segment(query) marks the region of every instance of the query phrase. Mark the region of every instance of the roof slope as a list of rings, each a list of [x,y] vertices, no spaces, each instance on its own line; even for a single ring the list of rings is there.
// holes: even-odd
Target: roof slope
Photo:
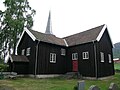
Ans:
[[[55,36],[56,35],[42,33],[40,32],[35,31],[31,30],[29,30],[36,38],[37,40],[45,42],[54,44],[64,46],[66,46],[64,40]]]
[[[29,62],[29,61],[26,56],[22,55],[10,55],[10,58],[11,62]]]
[[[85,43],[92,42],[94,40],[96,40],[102,30],[104,26],[105,25],[101,25],[101,26],[96,27],[86,31],[76,34],[63,38],[64,39],[65,39],[69,47],[70,46],[77,45]]]
[[[81,32],[73,35],[62,38],[59,38],[54,35],[50,34],[47,34],[32,30],[24,30],[17,44],[17,48],[25,32],[34,40],[32,41],[38,40],[44,42],[53,44],[63,46],[72,46],[81,44],[91,42],[97,40],[98,42],[101,38],[103,34],[107,27],[105,24],[88,30],[86,31]]]

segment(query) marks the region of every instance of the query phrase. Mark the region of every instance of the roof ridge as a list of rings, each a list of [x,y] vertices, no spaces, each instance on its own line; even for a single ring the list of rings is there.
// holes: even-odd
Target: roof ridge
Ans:
[[[75,34],[70,35],[65,37],[63,37],[63,39],[69,37],[82,33],[89,31],[102,26],[105,27],[103,26],[107,24],[102,24],[102,25],[95,27],[93,27],[93,28],[82,31]]]

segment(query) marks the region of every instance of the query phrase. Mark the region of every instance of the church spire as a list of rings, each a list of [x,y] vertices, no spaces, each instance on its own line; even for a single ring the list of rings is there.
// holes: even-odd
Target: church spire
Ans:
[[[51,18],[51,12],[49,11],[48,21],[47,24],[45,34],[53,34],[52,31]]]

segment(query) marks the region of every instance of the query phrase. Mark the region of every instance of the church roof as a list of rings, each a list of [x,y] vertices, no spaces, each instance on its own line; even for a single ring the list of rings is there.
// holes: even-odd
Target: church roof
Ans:
[[[28,30],[35,36],[36,40],[38,40],[44,42],[45,42],[58,45],[65,46],[66,46],[66,45],[63,39],[59,38],[54,35],[50,34],[47,34],[35,31],[31,30]]]
[[[99,41],[101,38],[107,27],[105,24],[88,30],[86,31],[85,31],[72,35],[62,38],[59,38],[52,34],[47,34],[32,30],[24,30],[21,36],[21,37],[18,42],[17,46],[18,46],[21,40],[21,39],[23,36],[25,32],[33,39],[33,41],[37,40],[40,41],[53,44],[63,46],[67,46],[65,47],[72,46],[82,44],[91,42],[95,41]]]
[[[78,33],[70,36],[68,36],[64,38],[66,41],[68,45],[68,46],[72,46],[85,43],[91,42],[96,40],[101,36],[99,36],[102,30],[106,28],[104,28],[105,26],[106,25],[102,25],[97,27],[96,27],[89,30]]]

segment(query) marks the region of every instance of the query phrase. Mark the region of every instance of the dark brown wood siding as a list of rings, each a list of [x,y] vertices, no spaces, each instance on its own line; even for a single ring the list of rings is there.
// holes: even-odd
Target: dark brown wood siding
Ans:
[[[61,53],[61,48],[64,48],[65,50],[65,47],[60,46],[47,43],[41,42],[40,41],[39,46],[38,59],[38,63],[37,74],[59,74],[66,73],[66,56],[62,56]],[[50,63],[50,53],[55,53],[56,55],[56,63]]]
[[[25,55],[26,57],[26,52],[27,48],[31,47],[30,48],[30,54],[31,55],[27,56],[29,61],[29,71],[28,69],[29,73],[28,71],[29,74],[34,74],[35,61],[36,47],[36,42],[32,40],[30,36],[25,32],[25,33],[18,47],[18,55],[21,55],[22,50],[25,49]]]
[[[67,69],[70,73],[72,70],[72,53],[78,53],[78,70],[81,75],[86,76],[95,77],[95,66],[94,62],[95,64],[94,60],[94,56],[95,58],[94,53],[94,47],[92,42],[90,43],[82,44],[80,45],[68,48],[67,59]],[[89,59],[83,59],[83,55],[81,54],[84,52],[89,52]]]
[[[10,65],[14,65],[12,66],[13,68],[12,72],[16,72],[18,74],[28,74],[28,67],[29,63],[27,62],[14,62]]]
[[[106,30],[103,35],[100,41],[96,44],[97,46],[96,45],[97,49],[97,57],[98,71],[98,77],[102,77],[112,75],[114,74],[114,68],[113,57],[112,48],[112,44],[110,38],[108,34],[108,31]],[[103,52],[104,54],[104,62],[101,62],[100,52]],[[109,63],[108,53],[109,54],[111,54],[111,57],[112,63]]]

